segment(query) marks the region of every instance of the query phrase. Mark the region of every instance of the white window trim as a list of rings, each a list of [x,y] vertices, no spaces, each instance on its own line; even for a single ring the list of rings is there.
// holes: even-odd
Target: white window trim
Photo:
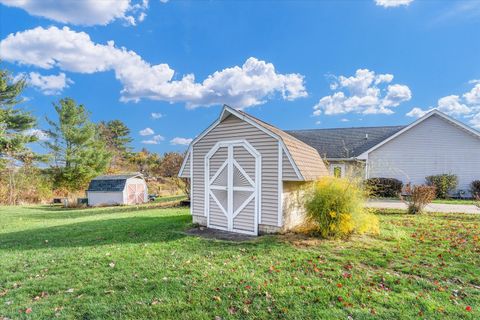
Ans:
[[[343,178],[345,177],[345,173],[346,165],[343,163],[339,163],[341,164],[330,164],[330,172],[333,177],[334,175],[334,171],[335,167],[340,167],[341,169],[341,176],[339,177]]]

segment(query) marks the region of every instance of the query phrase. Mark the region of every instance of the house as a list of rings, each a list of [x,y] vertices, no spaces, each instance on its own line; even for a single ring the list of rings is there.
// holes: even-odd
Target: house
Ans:
[[[459,181],[459,189],[467,191],[472,180],[480,180],[480,133],[435,109],[408,126],[400,126],[282,131],[244,112],[224,106],[219,118],[190,144],[178,176],[191,179],[191,212],[194,223],[223,230],[255,235],[261,232],[276,232],[293,228],[301,222],[304,213],[303,208],[297,198],[305,183],[329,175],[364,178],[377,177],[397,178],[405,183],[425,184],[425,176],[446,173],[457,174]]]
[[[469,186],[473,180],[480,180],[480,132],[473,129],[437,110],[433,110],[408,126],[395,126],[302,130],[286,131],[291,135],[315,148],[328,163],[329,171],[336,176],[366,178],[382,177],[399,179],[405,183],[424,184],[426,176],[447,173],[455,174],[458,178],[458,190],[468,194]]]
[[[123,205],[144,203],[148,201],[148,192],[145,180],[142,174],[138,173],[129,173],[131,174],[103,175],[92,179],[86,192],[88,200],[88,204],[91,206],[108,205]]]
[[[302,208],[295,199],[302,185],[309,181],[328,175],[328,171],[317,150],[283,131],[241,111],[225,106],[218,119],[191,143],[179,173],[180,177],[191,178],[191,212],[194,223],[222,230],[254,235],[260,232],[276,232],[290,228],[301,222]]]

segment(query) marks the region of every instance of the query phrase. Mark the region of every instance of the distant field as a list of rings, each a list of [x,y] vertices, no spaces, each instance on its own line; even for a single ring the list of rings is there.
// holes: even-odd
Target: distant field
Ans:
[[[224,319],[282,319],[377,319],[480,319],[480,215],[448,215],[434,214],[411,216],[392,211],[378,214],[381,221],[381,234],[374,237],[367,236],[355,237],[349,241],[323,241],[294,235],[278,236],[263,236],[249,242],[235,243],[187,236],[183,231],[190,227],[191,219],[186,208],[152,209],[129,211],[123,207],[76,210],[45,206],[31,207],[0,207],[0,317],[42,319],[213,319],[218,316]]]

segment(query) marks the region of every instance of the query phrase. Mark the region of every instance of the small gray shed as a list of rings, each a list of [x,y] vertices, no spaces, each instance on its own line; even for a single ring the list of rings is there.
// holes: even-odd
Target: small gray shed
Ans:
[[[191,178],[191,213],[195,223],[217,229],[253,235],[263,232],[275,232],[291,228],[301,221],[303,207],[293,200],[304,183],[329,174],[317,150],[285,132],[246,113],[224,105],[219,118],[192,142],[179,173],[179,177]]]
[[[86,192],[88,200],[88,204],[91,206],[108,205],[123,205],[144,203],[148,201],[148,189],[144,178],[141,173],[130,173],[126,174],[104,175],[92,179]]]

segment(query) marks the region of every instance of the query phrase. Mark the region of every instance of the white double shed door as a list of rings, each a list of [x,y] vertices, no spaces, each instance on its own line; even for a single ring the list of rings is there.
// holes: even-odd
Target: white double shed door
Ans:
[[[205,157],[205,207],[207,218],[207,226],[213,228],[240,233],[258,235],[258,225],[261,191],[261,155],[254,147],[245,140],[219,141]]]

